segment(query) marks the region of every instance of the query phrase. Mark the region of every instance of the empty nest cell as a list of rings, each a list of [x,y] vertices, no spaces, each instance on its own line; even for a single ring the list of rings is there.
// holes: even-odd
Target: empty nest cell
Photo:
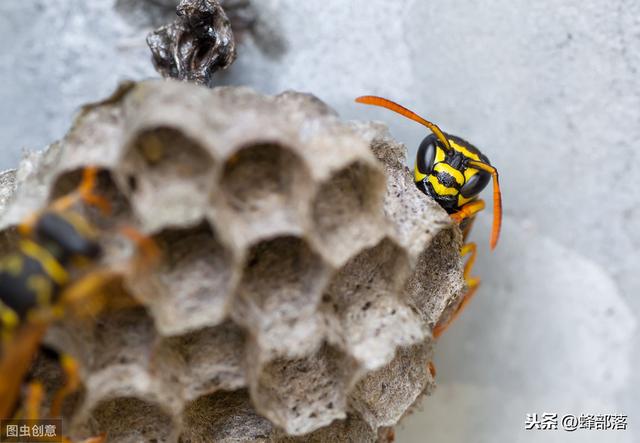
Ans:
[[[103,401],[93,408],[91,418],[82,433],[86,436],[93,436],[105,433],[107,442],[128,443],[151,442],[161,443],[166,442],[172,442],[176,440],[176,426],[171,416],[165,412],[157,405],[152,402],[145,401],[135,397],[119,397]]]
[[[293,151],[279,144],[265,142],[247,146],[239,150],[228,159],[224,165],[220,188],[223,192],[223,198],[225,205],[232,213],[233,222],[230,227],[234,232],[237,241],[246,244],[258,238],[287,232],[299,234],[303,231],[308,209],[312,180],[305,164]]]
[[[207,199],[211,185],[214,163],[213,159],[202,146],[180,129],[162,126],[143,130],[137,133],[127,148],[120,168],[123,179],[130,194],[134,208],[149,230],[153,231],[168,225],[185,225],[194,223],[201,219],[208,204]]]
[[[362,161],[357,161],[336,172],[325,182],[321,185],[315,196],[313,207],[313,219],[318,238],[319,246],[327,257],[330,257],[334,265],[339,266],[364,247],[372,245],[380,239],[385,228],[385,221],[383,217],[384,179],[382,172],[373,166]]]
[[[142,367],[146,367],[156,335],[153,322],[143,307],[134,307],[127,309],[120,309],[103,313],[96,318],[93,325],[92,349],[89,363],[91,372],[99,371],[109,366],[116,365],[138,364]]]
[[[244,361],[245,336],[242,330],[232,322],[229,321],[215,327],[206,328],[176,337],[170,337],[163,339],[154,353],[150,370],[152,374],[164,379],[165,383],[176,385],[173,391],[180,391],[183,398],[189,402],[201,396],[224,390],[238,389],[245,386]]]
[[[346,418],[346,393],[350,388],[355,372],[355,366],[344,354],[329,345],[324,345],[318,352],[305,358],[289,360],[285,359],[275,360],[262,367],[256,378],[251,381],[251,396],[258,411],[277,425],[283,428],[288,434],[295,435],[305,434],[327,425],[336,419]]]
[[[182,443],[206,443],[214,441],[235,442],[268,441],[273,431],[273,426],[269,420],[257,414],[253,408],[247,390],[238,390],[236,391],[220,391],[214,394],[201,397],[188,405],[183,414],[183,430],[179,440]]]
[[[379,438],[373,430],[356,414],[349,413],[346,419],[333,421],[331,426],[326,426],[306,435],[295,437],[283,437],[275,441],[281,443],[332,443],[339,442],[362,443],[370,443],[374,442],[383,443],[390,443],[394,440],[387,440],[383,438]]]
[[[386,238],[376,246],[366,249],[349,261],[333,278],[322,298],[322,308],[327,326],[327,333],[331,341],[350,354],[361,364],[368,369],[375,369],[392,359],[397,346],[413,344],[421,340],[424,336],[420,319],[410,308],[399,300],[396,295],[407,277],[409,270],[409,262],[406,252],[390,239]]]
[[[427,366],[431,357],[431,343],[424,342],[413,346],[398,348],[395,358],[388,365],[368,374],[357,383],[349,398],[349,403],[373,429],[386,426],[394,426],[423,393],[434,386],[434,380]]]
[[[223,321],[226,316],[227,308],[232,291],[234,269],[233,254],[221,241],[218,235],[208,223],[204,222],[193,228],[177,229],[167,229],[153,237],[161,251],[161,263],[152,270],[151,286],[138,292],[146,292],[145,302],[149,305],[159,331],[165,335],[177,334],[207,326],[213,326]]]
[[[249,329],[256,338],[260,361],[275,356],[294,356],[305,355],[317,348],[322,337],[321,322],[316,310],[322,290],[328,278],[328,269],[322,260],[303,239],[290,236],[285,236],[259,242],[248,251],[234,306],[233,317],[236,322]]]

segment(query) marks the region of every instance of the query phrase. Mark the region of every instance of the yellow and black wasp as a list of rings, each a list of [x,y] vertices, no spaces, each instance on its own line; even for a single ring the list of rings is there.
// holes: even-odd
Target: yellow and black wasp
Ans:
[[[44,335],[49,325],[69,311],[93,304],[93,310],[100,309],[98,296],[115,277],[113,270],[97,264],[102,252],[98,237],[99,231],[85,214],[88,206],[98,207],[104,215],[109,213],[111,204],[106,198],[94,192],[100,171],[93,166],[83,169],[82,179],[77,190],[56,200],[52,204],[19,225],[16,249],[0,260],[0,418],[20,417],[30,419],[38,418],[44,390],[40,382],[34,380],[28,384],[25,404],[19,402],[20,394],[31,365],[41,346]],[[67,382],[54,394],[50,409],[51,418],[60,416],[64,398],[77,389],[79,384],[78,365],[70,355],[60,354],[60,362]],[[123,226],[121,233],[141,246],[146,260],[156,254],[152,242],[132,228]]]
[[[501,194],[497,169],[491,165],[489,159],[477,148],[468,142],[456,136],[446,134],[435,124],[394,102],[377,96],[362,96],[355,100],[360,103],[383,107],[398,113],[427,127],[432,133],[425,137],[419,146],[414,171],[414,181],[420,190],[434,199],[451,217],[455,221],[461,224],[465,242],[476,213],[485,208],[485,202],[477,196],[493,178],[493,224],[490,242],[491,249],[495,248],[500,234],[502,211]],[[479,278],[469,276],[477,253],[475,243],[465,243],[461,251],[462,256],[469,254],[469,258],[464,267],[464,276],[468,289],[456,310],[445,323],[436,325],[433,332],[434,337],[439,337],[449,325],[465,307],[475,292],[480,282]]]

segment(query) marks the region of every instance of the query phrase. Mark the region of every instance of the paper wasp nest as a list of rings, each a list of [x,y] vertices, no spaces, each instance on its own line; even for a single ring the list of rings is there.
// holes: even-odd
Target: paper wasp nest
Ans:
[[[154,238],[163,252],[161,263],[146,274],[126,278],[122,286],[140,304],[103,313],[91,322],[66,321],[52,328],[46,340],[80,359],[84,387],[66,406],[68,429],[75,438],[105,432],[113,442],[306,441],[374,441],[385,438],[387,432],[434,383],[427,366],[432,354],[431,329],[461,294],[460,234],[440,207],[416,189],[406,165],[405,148],[392,140],[380,124],[342,122],[333,111],[311,95],[289,92],[270,98],[242,88],[209,89],[169,80],[123,85],[110,99],[84,108],[66,138],[43,153],[28,156],[15,175],[4,174],[2,199],[13,192],[0,219],[7,245],[14,225],[53,196],[65,193],[83,165],[97,164],[109,170],[110,178],[100,188],[120,202],[111,218],[132,224]]]

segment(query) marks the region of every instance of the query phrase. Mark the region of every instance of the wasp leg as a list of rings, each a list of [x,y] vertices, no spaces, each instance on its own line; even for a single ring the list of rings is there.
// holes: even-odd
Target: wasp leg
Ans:
[[[66,397],[76,391],[79,386],[79,366],[76,360],[70,356],[63,353],[60,357],[60,363],[65,375],[65,383],[54,395],[50,411],[51,417],[57,417],[61,416],[63,402]]]
[[[80,383],[79,370],[79,366],[76,360],[72,357],[63,353],[60,357],[60,363],[66,378],[64,385],[54,394],[50,411],[50,417],[61,417],[63,403],[67,396],[75,392],[78,388]],[[106,433],[98,436],[92,437],[86,439],[81,443],[102,443],[106,437]],[[73,443],[72,440],[67,437],[63,437],[62,441],[65,443]]]
[[[98,167],[90,166],[84,168],[82,179],[76,191],[59,198],[52,205],[53,208],[60,211],[64,211],[75,204],[80,200],[89,205],[94,206],[101,210],[103,214],[108,215],[111,211],[111,203],[105,198],[95,193],[99,171]]]
[[[435,379],[437,373],[436,368],[433,362],[431,361],[429,361],[427,365],[427,368],[431,376],[431,377]]]
[[[433,331],[434,338],[439,338],[449,326],[459,315],[468,304],[474,295],[480,283],[480,279],[476,277],[471,277],[470,275],[476,256],[476,243],[468,243],[463,246],[461,250],[461,255],[464,256],[468,254],[470,255],[464,267],[463,275],[467,287],[467,291],[458,306],[445,323],[436,325]]]
[[[462,230],[463,240],[463,244],[467,242],[466,241],[469,235],[475,221],[475,217],[470,217],[472,218],[468,218]]]
[[[57,314],[64,312],[65,308],[69,308],[82,316],[93,316],[102,310],[107,301],[106,298],[109,286],[118,276],[116,272],[108,269],[100,269],[92,272],[84,276],[63,291],[57,305],[58,309]]]
[[[39,419],[40,415],[40,411],[42,403],[44,396],[44,387],[40,381],[33,381],[28,384],[26,399],[25,403],[24,418],[30,420],[35,420]]]
[[[478,199],[467,203],[461,207],[458,211],[450,215],[451,218],[458,223],[464,220],[472,217],[481,210],[485,208],[485,203],[482,199]]]
[[[136,267],[140,266],[143,268],[149,268],[156,264],[159,259],[161,254],[159,249],[154,240],[131,226],[124,226],[120,228],[120,233],[135,244],[139,253],[132,260],[131,265]]]
[[[2,354],[0,360],[0,419],[4,418],[8,418],[13,415],[14,407],[19,397],[20,389],[24,377],[28,371],[34,357],[47,327],[47,323],[32,323],[21,328],[7,345],[3,347]]]

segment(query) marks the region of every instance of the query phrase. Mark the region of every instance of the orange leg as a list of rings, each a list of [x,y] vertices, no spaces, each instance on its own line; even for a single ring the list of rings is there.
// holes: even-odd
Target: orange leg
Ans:
[[[465,243],[466,242],[472,228],[475,221],[475,217],[469,218],[462,232],[463,236],[463,243]]]
[[[455,222],[459,223],[465,219],[472,217],[481,210],[485,208],[485,203],[482,199],[478,199],[467,203],[461,207],[459,211],[452,214],[450,216]]]
[[[80,200],[87,204],[98,208],[106,215],[111,212],[111,203],[105,198],[95,193],[99,171],[98,167],[90,166],[83,169],[83,177],[76,191],[57,199],[52,205],[53,208],[60,211],[64,211],[75,204]]]
[[[467,291],[463,297],[461,302],[444,324],[437,324],[433,331],[433,335],[436,339],[440,337],[454,320],[456,319],[468,304],[474,295],[480,283],[480,279],[476,277],[471,277],[470,273],[476,258],[476,243],[468,243],[463,246],[461,252],[462,257],[469,254],[469,258],[465,264],[463,274],[467,287]]]
[[[79,370],[77,361],[70,356],[65,354],[60,356],[60,362],[66,377],[64,385],[55,393],[50,410],[51,417],[57,417],[61,416],[63,402],[66,397],[74,392],[78,389],[80,383],[79,378]]]
[[[3,346],[0,362],[0,419],[9,418],[14,414],[14,408],[18,400],[23,379],[28,371],[47,327],[47,323],[35,323],[23,326],[14,336],[9,343]]]
[[[40,415],[40,410],[44,396],[44,388],[41,382],[37,381],[32,381],[34,382],[29,383],[25,405],[25,415],[23,418],[30,420],[35,420],[39,419]]]
[[[431,376],[431,377],[435,379],[437,373],[436,368],[433,362],[431,361],[429,361],[427,365],[427,368]]]
[[[144,268],[149,268],[156,264],[160,257],[161,253],[155,241],[141,232],[130,226],[124,226],[120,228],[120,233],[135,244],[139,252],[138,256],[133,259],[132,265],[138,265]]]
[[[94,167],[86,167],[83,171],[83,176],[81,182],[76,190],[55,200],[51,205],[51,208],[57,211],[65,211],[75,204],[80,200],[87,204],[99,208],[103,214],[108,215],[111,211],[111,204],[107,199],[99,195],[94,192],[97,185],[97,177],[100,169]],[[33,227],[39,216],[39,213],[34,213],[18,225],[18,232],[22,235],[26,236],[31,234]]]

